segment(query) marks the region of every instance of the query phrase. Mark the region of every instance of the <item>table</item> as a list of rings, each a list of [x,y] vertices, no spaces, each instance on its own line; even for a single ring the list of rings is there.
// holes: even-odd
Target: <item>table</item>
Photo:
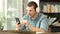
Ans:
[[[35,34],[35,32],[23,30],[2,30],[4,31],[0,31],[0,34]]]
[[[37,33],[32,31],[20,30],[2,30],[4,31],[0,31],[0,34],[35,34]],[[50,33],[45,33],[48,34],[60,34],[60,32],[48,32]],[[42,33],[41,32],[41,34],[42,34]]]

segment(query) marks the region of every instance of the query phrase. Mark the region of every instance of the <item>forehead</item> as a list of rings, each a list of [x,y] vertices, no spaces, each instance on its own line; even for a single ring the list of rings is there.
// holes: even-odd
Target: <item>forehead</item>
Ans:
[[[26,10],[27,8],[27,10],[32,9],[34,9],[34,6],[27,6]]]

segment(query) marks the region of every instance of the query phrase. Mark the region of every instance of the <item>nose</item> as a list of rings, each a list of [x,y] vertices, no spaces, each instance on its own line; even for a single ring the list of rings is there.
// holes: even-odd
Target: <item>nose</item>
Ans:
[[[26,12],[29,14],[30,14],[30,11]]]

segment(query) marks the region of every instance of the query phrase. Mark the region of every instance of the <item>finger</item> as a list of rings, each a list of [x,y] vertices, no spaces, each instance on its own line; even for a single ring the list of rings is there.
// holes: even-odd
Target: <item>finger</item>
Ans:
[[[18,26],[19,21],[15,23],[17,24]]]
[[[20,24],[18,25],[17,26],[17,27],[21,27],[21,24]]]

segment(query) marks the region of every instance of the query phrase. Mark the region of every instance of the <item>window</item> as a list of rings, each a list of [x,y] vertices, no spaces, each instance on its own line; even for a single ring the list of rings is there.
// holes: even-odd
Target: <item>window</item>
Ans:
[[[4,30],[12,30],[16,28],[16,22],[15,22],[15,17],[18,17],[21,20],[22,17],[23,11],[22,12],[23,8],[22,8],[22,4],[24,3],[22,2],[23,0],[0,0],[0,20],[2,23],[4,27]],[[2,21],[1,20],[2,20]]]

